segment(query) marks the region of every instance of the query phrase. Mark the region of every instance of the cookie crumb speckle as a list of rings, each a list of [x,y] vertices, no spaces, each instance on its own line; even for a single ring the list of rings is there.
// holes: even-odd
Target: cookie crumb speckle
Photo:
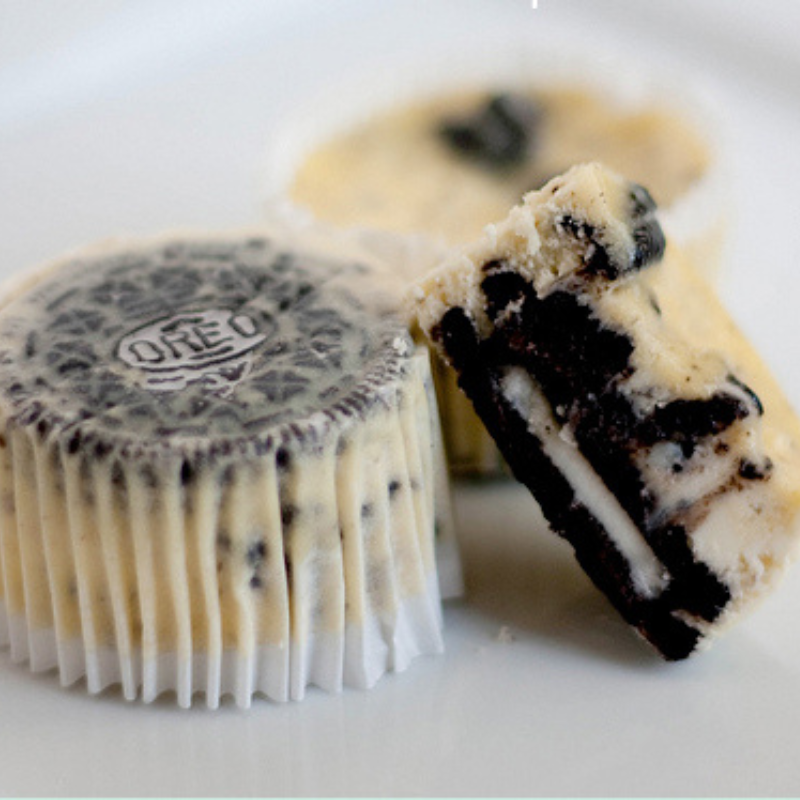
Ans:
[[[509,644],[516,641],[516,637],[509,626],[503,624],[500,628],[497,634],[496,639],[499,643],[504,644]]]

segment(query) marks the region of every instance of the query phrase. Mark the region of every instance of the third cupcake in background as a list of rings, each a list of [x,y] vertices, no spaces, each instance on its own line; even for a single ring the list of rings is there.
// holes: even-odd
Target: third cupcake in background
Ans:
[[[392,232],[400,243],[398,261],[410,281],[421,274],[449,248],[461,246],[528,193],[575,163],[595,159],[648,188],[667,217],[691,218],[694,230],[670,231],[706,273],[713,271],[720,246],[722,225],[717,211],[709,213],[702,189],[717,172],[716,153],[706,127],[660,99],[656,91],[632,103],[623,90],[594,88],[584,81],[543,83],[540,77],[529,84],[495,82],[491,87],[452,90],[397,103],[392,108],[354,115],[349,126],[340,119],[325,137],[318,129],[286,182],[290,203],[331,224],[366,231]],[[457,475],[492,475],[502,471],[502,459],[465,401],[448,369],[440,366],[435,374],[450,469]]]

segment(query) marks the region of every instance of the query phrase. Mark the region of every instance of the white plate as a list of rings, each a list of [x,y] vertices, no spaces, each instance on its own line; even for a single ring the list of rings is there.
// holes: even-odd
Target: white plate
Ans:
[[[795,631],[800,602],[800,570],[793,571],[779,592],[707,653],[680,664],[663,664],[628,631],[574,563],[567,547],[546,532],[533,503],[518,486],[459,487],[456,494],[469,588],[467,599],[446,608],[447,654],[416,662],[407,673],[385,679],[371,692],[330,696],[314,690],[300,705],[257,704],[248,714],[235,709],[179,711],[172,703],[126,704],[115,692],[89,699],[80,687],[62,691],[53,675],[33,676],[0,652],[0,793],[108,795],[454,795],[774,795],[800,792],[800,640]],[[531,44],[597,40],[660,68],[677,62],[715,92],[726,112],[737,177],[730,254],[720,283],[726,300],[799,404],[800,366],[795,296],[800,292],[800,226],[796,221],[800,128],[800,58],[794,52],[800,5],[761,0],[757,3],[551,0],[505,2],[340,2],[71,1],[7,0],[0,7],[0,223],[3,276],[90,240],[118,233],[147,233],[189,225],[220,227],[258,222],[259,163],[266,139],[283,110],[367,66],[386,69],[411,49],[431,50],[445,37],[471,42],[529,29]]]

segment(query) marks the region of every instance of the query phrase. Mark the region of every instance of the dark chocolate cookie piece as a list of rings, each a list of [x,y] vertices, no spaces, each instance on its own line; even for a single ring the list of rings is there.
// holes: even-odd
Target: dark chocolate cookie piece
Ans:
[[[497,94],[490,97],[471,116],[444,120],[439,129],[440,136],[454,151],[491,168],[507,168],[520,164],[531,155],[536,145],[537,130],[541,117],[541,110],[532,99],[517,94]]]

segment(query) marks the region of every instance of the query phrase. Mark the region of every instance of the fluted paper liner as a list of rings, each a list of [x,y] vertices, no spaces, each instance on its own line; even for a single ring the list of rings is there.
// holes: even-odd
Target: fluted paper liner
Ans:
[[[431,407],[427,353],[415,355],[407,377],[384,390],[375,408],[343,430],[323,425],[312,447],[302,440],[287,442],[260,456],[233,457],[203,469],[188,481],[181,458],[169,457],[124,466],[112,456],[97,463],[61,442],[42,441],[36,431],[5,422],[0,459],[2,607],[0,634],[17,662],[27,660],[35,672],[56,667],[65,686],[85,676],[90,693],[120,683],[125,697],[151,700],[172,689],[185,707],[198,692],[212,708],[228,693],[245,708],[257,692],[276,700],[301,699],[310,684],[335,692],[346,686],[370,688],[385,671],[403,671],[416,655],[442,651],[441,618],[434,552],[436,471],[442,468],[436,418]]]

